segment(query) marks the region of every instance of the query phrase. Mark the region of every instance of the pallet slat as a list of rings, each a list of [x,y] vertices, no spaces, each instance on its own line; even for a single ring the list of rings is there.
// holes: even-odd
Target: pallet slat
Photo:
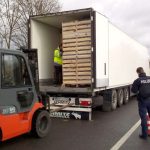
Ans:
[[[64,22],[62,23],[62,27],[66,27],[76,25],[80,25],[91,24],[91,20],[87,20],[79,21],[75,20],[77,21],[68,22]]]
[[[91,67],[91,63],[79,63],[78,62],[77,67]]]
[[[89,41],[85,41],[81,42],[77,42],[69,43],[65,43],[64,42],[63,47],[69,47],[82,46],[90,46],[91,44],[91,42]]]
[[[62,29],[63,33],[65,31],[77,30],[84,29],[91,29],[91,24],[86,24],[88,25],[81,25],[75,26],[77,25],[64,27]]]
[[[68,47],[72,47],[85,46],[91,46],[91,42],[89,41],[86,41],[82,42],[77,42],[69,43],[65,43],[63,44],[63,48]]]
[[[68,43],[70,43],[77,42],[75,43],[80,42],[91,41],[91,37],[82,37],[84,38],[71,39],[63,39],[63,44]]]
[[[90,50],[91,48],[91,46],[79,46],[77,47],[67,47],[63,48],[63,51],[70,51],[83,50]]]
[[[76,72],[63,72],[63,75],[66,76],[71,76],[69,75],[74,76],[76,75]],[[89,71],[90,72],[87,71],[85,72],[78,72],[78,75],[81,75],[79,76],[84,75],[82,76],[87,75],[91,76],[91,72]]]
[[[83,50],[85,51],[76,51],[78,52],[74,51],[67,51],[63,53],[63,56],[70,55],[78,55],[87,54],[91,54],[91,50],[85,50],[87,51]]]
[[[81,84],[91,84],[91,80],[85,80],[77,81],[73,80],[75,81],[71,80],[65,80],[67,81],[63,80],[63,84],[72,84],[76,85]]]
[[[77,64],[65,64],[64,63],[63,68],[67,68],[70,67],[68,68],[79,67],[91,67],[91,63],[81,63]]]
[[[79,80],[77,79],[82,80],[80,79],[86,80],[90,80],[91,78],[91,76],[65,76],[64,75],[63,80]]]
[[[84,58],[89,58],[90,60],[91,56],[92,55],[88,54],[86,55],[79,55],[75,56],[77,55],[64,56],[63,55],[63,59],[71,59]]]
[[[63,39],[68,39],[81,37],[79,38],[83,37],[81,38],[86,37],[91,37],[91,32],[82,32],[84,33],[81,32],[79,33],[65,34],[63,34]]]
[[[79,30],[75,31],[77,30],[65,31],[63,32],[63,36],[66,35],[72,34],[76,33],[74,34],[86,33],[90,33],[92,31],[89,29],[81,29],[83,30]]]
[[[78,62],[79,63],[90,63],[91,61],[91,59],[81,59],[73,60],[69,60],[65,59],[67,60],[63,60],[63,64],[70,64]]]
[[[77,69],[75,68],[63,68],[63,71],[66,72],[80,71],[84,71],[82,70],[87,71],[91,71],[91,67],[82,67],[78,68]]]

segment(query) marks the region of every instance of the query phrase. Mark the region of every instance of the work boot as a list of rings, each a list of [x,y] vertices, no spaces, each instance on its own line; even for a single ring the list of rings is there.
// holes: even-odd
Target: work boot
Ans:
[[[140,133],[139,138],[140,138],[144,140],[147,140],[147,136],[145,136],[141,134]]]

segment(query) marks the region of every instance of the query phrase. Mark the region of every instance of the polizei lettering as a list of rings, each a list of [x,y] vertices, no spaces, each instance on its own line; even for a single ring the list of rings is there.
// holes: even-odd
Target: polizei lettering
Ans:
[[[52,117],[64,118],[69,119],[70,117],[70,113],[62,112],[54,112],[49,115]]]
[[[141,80],[141,84],[143,84],[150,83],[150,79],[146,79],[148,80]]]

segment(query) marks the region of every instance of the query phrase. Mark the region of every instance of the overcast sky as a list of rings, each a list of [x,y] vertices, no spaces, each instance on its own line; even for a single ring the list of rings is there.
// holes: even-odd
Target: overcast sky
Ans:
[[[150,52],[150,1],[148,0],[60,0],[60,1],[62,4],[62,10],[69,10],[85,8],[93,7],[95,9],[99,12],[103,14],[108,17],[111,22],[117,26],[122,30],[135,39],[147,47],[149,50]]]

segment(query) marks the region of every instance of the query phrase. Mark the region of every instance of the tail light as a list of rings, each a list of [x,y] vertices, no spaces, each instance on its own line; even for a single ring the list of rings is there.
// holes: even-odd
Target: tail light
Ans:
[[[90,106],[91,104],[91,102],[86,100],[81,100],[80,103],[81,106]]]

